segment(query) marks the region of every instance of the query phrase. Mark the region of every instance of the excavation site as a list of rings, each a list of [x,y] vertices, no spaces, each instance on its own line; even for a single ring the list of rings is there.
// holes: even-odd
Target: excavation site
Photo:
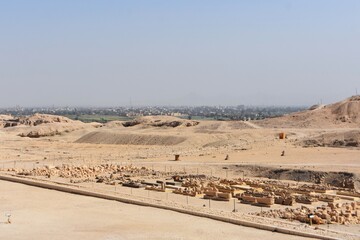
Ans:
[[[94,232],[88,239],[97,239],[108,236],[100,231],[100,226],[116,234],[112,221],[120,226],[126,226],[125,236],[139,238],[192,238],[194,231],[202,231],[200,239],[223,235],[217,226],[222,226],[228,237],[235,238],[240,231],[250,239],[256,239],[263,234],[268,239],[360,239],[360,150],[359,145],[360,99],[357,95],[340,102],[270,119],[249,121],[189,120],[171,116],[155,116],[137,117],[132,120],[101,123],[87,123],[61,116],[41,114],[19,117],[1,114],[0,128],[0,189],[5,193],[9,186],[14,194],[2,194],[2,203],[9,211],[8,220],[23,233],[31,233],[36,230],[40,239],[45,239],[50,229],[65,238],[81,238],[82,232],[74,231],[71,236],[66,233],[60,234],[55,228],[57,216],[67,219],[72,211],[74,215],[64,227],[70,226]],[[131,223],[141,227],[153,226],[146,235],[141,235]],[[25,193],[33,201],[24,203],[25,209],[19,201]],[[96,214],[110,217],[111,221],[97,222]],[[79,213],[89,219],[90,228],[85,226]],[[157,219],[138,219],[142,215],[146,216],[159,215]],[[28,215],[35,215],[33,224],[29,222]],[[160,229],[163,224],[169,226],[166,231]],[[192,229],[194,220],[198,230]],[[124,222],[123,217],[130,219],[128,223]],[[7,228],[4,234],[11,234]],[[45,208],[39,212],[41,205]],[[103,212],[93,212],[89,209]]]

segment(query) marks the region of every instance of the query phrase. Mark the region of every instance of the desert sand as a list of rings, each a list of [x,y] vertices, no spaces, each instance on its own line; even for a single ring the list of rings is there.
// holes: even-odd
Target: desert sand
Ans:
[[[4,173],[19,169],[29,169],[66,164],[70,166],[92,166],[100,164],[117,164],[138,166],[165,172],[184,172],[224,178],[255,177],[271,177],[276,179],[314,182],[312,176],[318,174],[327,175],[324,183],[338,187],[345,182],[355,191],[359,190],[360,158],[359,132],[360,128],[360,98],[356,96],[334,104],[323,106],[314,106],[310,110],[277,118],[249,122],[237,121],[192,121],[171,117],[157,116],[143,117],[127,122],[112,122],[105,124],[92,123],[87,124],[61,117],[49,115],[36,115],[15,120],[10,116],[1,116],[0,141],[0,168]],[[164,236],[164,239],[218,239],[220,235],[232,239],[239,239],[239,232],[249,234],[245,239],[258,239],[263,237],[269,239],[281,239],[283,235],[275,236],[274,233],[240,227],[205,219],[200,219],[157,209],[145,208],[141,213],[141,217],[137,216],[139,207],[40,189],[2,182],[0,182],[4,201],[9,207],[0,211],[19,208],[19,215],[14,213],[14,224],[1,226],[9,237],[13,234],[12,227],[16,228],[16,238],[21,239],[29,234],[35,234],[38,224],[49,226],[39,229],[39,238],[45,238],[50,231],[61,239],[68,237],[74,239],[88,238],[92,239],[158,239]],[[23,202],[25,198],[21,198],[22,190],[34,199]],[[118,225],[126,226],[126,232],[120,238]],[[119,209],[126,218],[119,218],[112,209]],[[292,174],[294,170],[306,173],[295,178]],[[357,227],[352,226],[350,232],[356,234],[360,233]],[[29,221],[30,216],[38,214],[37,221]],[[346,226],[337,226],[336,230],[347,231]],[[171,228],[181,229],[173,237]],[[279,133],[285,133],[287,137],[279,140]],[[180,155],[180,161],[174,161],[174,154]],[[198,225],[186,224],[193,221],[199,221]],[[125,223],[123,219],[133,219]],[[176,223],[173,219],[183,219]],[[70,229],[65,234],[63,229]],[[70,179],[59,179],[66,182]],[[105,221],[111,218],[111,223]]]
[[[220,239],[225,237],[229,239],[277,239],[281,240],[294,239],[308,239],[300,237],[292,236],[229,224],[198,217],[194,217],[169,211],[137,206],[116,202],[46,190],[19,184],[0,181],[1,199],[1,211],[7,213],[11,209],[11,224],[3,223],[8,219],[2,214],[0,225],[2,239],[74,239],[114,240],[121,239]]]

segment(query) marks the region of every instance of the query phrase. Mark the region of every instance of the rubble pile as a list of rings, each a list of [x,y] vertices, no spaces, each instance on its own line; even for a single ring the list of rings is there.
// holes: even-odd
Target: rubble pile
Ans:
[[[143,127],[168,127],[175,128],[181,126],[186,127],[190,127],[197,126],[200,122],[196,121],[183,119],[175,117],[169,116],[147,116],[143,117],[139,117],[133,120],[122,123],[124,127],[131,127],[139,125]]]
[[[317,202],[318,200],[317,198],[310,195],[305,194],[303,195],[296,195],[295,197],[295,201],[299,203],[308,204],[312,204],[313,202]]]
[[[205,190],[205,182],[203,179],[191,178],[187,178],[182,181],[181,188],[175,189],[173,192],[173,193],[178,194],[180,194],[194,197],[198,195],[203,194]]]
[[[238,188],[234,187],[239,182],[224,179],[220,179],[212,177],[213,178],[208,178],[201,176],[189,176],[186,178],[182,178],[182,182],[181,187],[174,190],[173,193],[191,196],[196,197],[194,196],[203,195],[205,199],[222,200],[228,201],[232,197],[239,193]]]
[[[95,180],[100,183],[104,182],[108,183],[115,180],[119,180],[122,181],[126,178],[132,177],[149,176],[157,176],[162,174],[160,172],[156,172],[147,168],[143,167],[139,168],[131,165],[127,166],[124,166],[112,164],[104,164],[93,166],[72,166],[65,164],[59,166],[47,166],[36,168],[30,169],[7,169],[11,172],[14,172],[18,175],[31,176],[56,177],[74,179],[83,179],[87,181],[90,179]]]
[[[97,183],[104,183],[110,185],[115,185],[116,183],[117,180],[118,182],[118,184],[122,184],[124,182],[128,180],[129,179],[125,177],[120,175],[110,174],[110,176],[96,176],[95,178]]]
[[[149,185],[145,187],[145,190],[149,190],[161,192],[165,192],[166,188],[165,190],[165,185],[166,184],[162,183],[161,184],[157,186],[158,185]]]
[[[301,206],[301,208],[292,209],[287,207],[285,210],[272,210],[266,211],[259,213],[254,213],[255,215],[260,216],[271,218],[280,218],[284,219],[295,220],[306,223],[310,223],[310,216],[312,216],[312,223],[315,224],[336,223],[341,224],[360,224],[360,202],[353,202],[349,203],[328,203],[328,205],[323,205],[320,207],[318,207],[313,210],[305,206]]]
[[[250,204],[265,206],[270,206],[274,204],[275,202],[275,194],[272,192],[261,191],[250,189],[252,190],[247,190],[246,192],[237,195],[238,199],[243,203]]]

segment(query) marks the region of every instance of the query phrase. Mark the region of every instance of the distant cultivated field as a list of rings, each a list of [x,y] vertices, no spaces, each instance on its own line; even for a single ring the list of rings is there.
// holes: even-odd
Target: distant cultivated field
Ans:
[[[67,117],[74,120],[79,120],[83,122],[96,122],[105,123],[111,121],[127,121],[133,119],[131,118],[122,116],[110,115],[89,115],[85,114],[87,115],[64,115]]]

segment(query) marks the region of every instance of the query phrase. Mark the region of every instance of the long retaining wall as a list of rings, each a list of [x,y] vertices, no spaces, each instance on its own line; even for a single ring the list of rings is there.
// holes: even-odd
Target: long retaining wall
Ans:
[[[228,218],[207,213],[198,212],[180,208],[155,204],[127,198],[99,193],[94,192],[82,189],[78,189],[68,186],[63,186],[55,184],[36,181],[18,177],[3,175],[0,174],[0,180],[14,182],[28,185],[38,187],[60,191],[69,193],[76,194],[109,200],[119,201],[119,202],[138,205],[143,206],[151,207],[178,212],[195,216],[202,217],[238,225],[276,232],[300,236],[325,240],[340,240],[337,238],[324,236],[316,234],[298,231],[269,225],[261,224],[243,220]]]

